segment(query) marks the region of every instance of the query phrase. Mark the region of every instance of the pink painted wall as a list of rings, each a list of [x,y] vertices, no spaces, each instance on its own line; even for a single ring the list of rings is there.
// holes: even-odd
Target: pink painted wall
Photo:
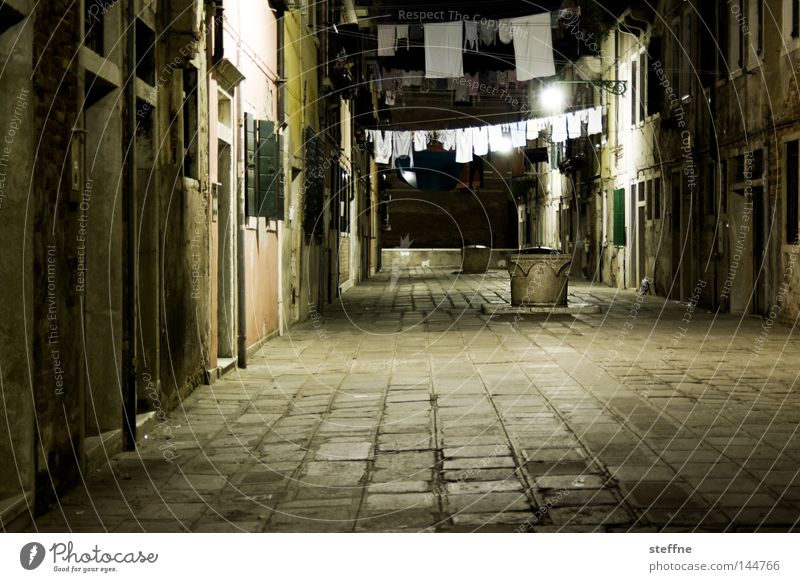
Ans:
[[[245,76],[233,98],[235,176],[240,197],[244,186],[243,118],[245,113],[250,113],[258,119],[277,119],[277,89],[273,81],[277,76],[277,20],[267,0],[224,0],[224,56]],[[245,236],[245,248],[238,251],[245,254],[246,274],[247,344],[251,347],[262,338],[278,330],[278,241],[275,222],[268,224],[266,220],[250,218]],[[211,164],[211,180],[217,182],[217,87],[212,77],[209,82],[209,92]],[[212,236],[212,277],[216,287],[217,240]],[[216,358],[216,303],[212,308],[214,330],[213,336],[212,357]]]

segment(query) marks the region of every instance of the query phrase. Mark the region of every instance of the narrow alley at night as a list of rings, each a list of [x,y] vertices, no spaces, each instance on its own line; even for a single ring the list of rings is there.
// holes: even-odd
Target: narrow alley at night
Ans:
[[[682,552],[706,533],[759,550],[746,559],[713,536],[706,555],[695,545],[692,567],[792,577],[788,554],[778,559],[785,535],[800,529],[800,355],[796,330],[800,308],[800,0],[585,0],[428,2],[419,0],[53,0],[0,0],[0,525],[17,568],[80,569],[71,534],[147,545],[153,534],[328,533],[312,550],[334,553],[341,533],[401,533],[397,556],[432,550],[420,533],[541,534],[531,546],[504,536],[432,536],[467,556],[472,538],[491,540],[482,559],[507,549],[555,556],[540,574],[585,574],[593,561],[623,578],[688,569],[647,553]],[[197,572],[220,575],[228,535],[198,554]],[[306,560],[278,534],[272,543],[274,560]],[[570,533],[628,533],[616,547],[605,535],[580,536],[571,550]],[[392,574],[415,577],[422,562],[407,561]],[[253,568],[259,545],[248,545],[239,568]],[[621,552],[642,545],[635,572]],[[369,552],[379,566],[394,541]],[[344,575],[349,564],[339,556],[330,574]],[[326,575],[323,558],[308,561],[316,575]]]

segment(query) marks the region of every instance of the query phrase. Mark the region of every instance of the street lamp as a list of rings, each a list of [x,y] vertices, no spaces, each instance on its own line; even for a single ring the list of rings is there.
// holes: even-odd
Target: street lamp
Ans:
[[[550,85],[542,90],[540,94],[540,102],[543,108],[549,111],[555,111],[561,108],[564,102],[564,94],[556,85]]]

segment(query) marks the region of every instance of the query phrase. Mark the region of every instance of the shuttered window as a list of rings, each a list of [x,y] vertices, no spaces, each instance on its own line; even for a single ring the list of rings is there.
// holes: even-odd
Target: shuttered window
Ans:
[[[279,163],[278,139],[275,130],[274,122],[266,120],[255,120],[251,114],[245,114],[245,141],[246,169],[245,173],[246,211],[247,216],[282,220],[283,216],[283,183]]]
[[[786,239],[787,244],[798,244],[798,224],[799,220],[798,203],[798,198],[800,186],[800,172],[798,167],[800,160],[798,141],[794,140],[787,143],[786,158]]]
[[[616,189],[614,192],[613,219],[613,244],[616,246],[623,246],[626,244],[625,221],[625,189]]]
[[[306,235],[319,237],[323,236],[324,212],[324,180],[325,170],[324,145],[322,139],[316,134],[312,128],[306,128],[305,133],[304,211],[303,225]]]

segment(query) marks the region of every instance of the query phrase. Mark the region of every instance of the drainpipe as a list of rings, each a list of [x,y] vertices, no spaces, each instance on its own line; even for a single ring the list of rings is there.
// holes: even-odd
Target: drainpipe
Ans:
[[[246,246],[246,231],[247,219],[245,215],[245,193],[243,187],[243,180],[237,177],[237,221],[238,225],[237,234],[237,309],[238,331],[237,364],[239,368],[247,368],[247,305],[246,282],[246,262],[245,258]],[[242,145],[241,131],[236,131],[236,159],[237,175],[242,151]],[[243,99],[241,88],[237,88],[237,126],[242,116]]]
[[[136,54],[135,31],[136,17],[135,0],[127,0],[126,5],[126,34],[125,65],[125,108],[123,153],[125,161],[124,167],[123,212],[124,228],[123,232],[124,272],[122,337],[123,341],[122,370],[123,423],[122,428],[124,450],[135,450],[136,444],[136,307],[137,303],[136,290],[138,283],[137,275],[135,218],[136,214],[136,82]]]
[[[285,36],[285,12],[281,10],[277,15],[277,52],[278,82],[277,125],[285,129],[277,134],[278,149],[280,153],[278,171],[280,177],[287,170],[284,161],[287,155],[285,133],[289,130],[285,116],[285,98],[287,93],[286,88],[287,83],[285,79],[285,54],[284,50]],[[277,259],[278,275],[278,309],[279,335],[283,337],[285,328],[283,286],[283,255],[284,233],[284,221],[276,219],[278,261]],[[287,187],[291,190],[291,181],[281,180],[279,187],[284,188],[284,200],[289,199],[285,191]],[[283,217],[283,212],[279,211],[279,218]]]
[[[237,325],[238,329],[237,344],[237,367],[242,368],[247,368],[247,309],[246,262],[245,258],[247,218],[245,214],[245,202],[244,175],[240,178],[238,174],[240,165],[240,160],[244,159],[244,169],[246,173],[246,151],[244,153],[243,128],[239,128],[236,132],[235,136],[237,184],[237,247],[236,251],[237,265]],[[243,122],[244,116],[242,86],[237,86],[236,91],[236,112],[237,126]],[[241,61],[241,49],[237,44],[237,66]],[[241,13],[237,12],[239,19],[241,19]]]

